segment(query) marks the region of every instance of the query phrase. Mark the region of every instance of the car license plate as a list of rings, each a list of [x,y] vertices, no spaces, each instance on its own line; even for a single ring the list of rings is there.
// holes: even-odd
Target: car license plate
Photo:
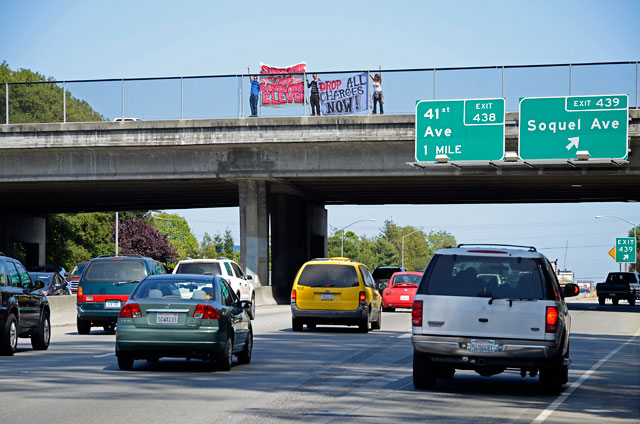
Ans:
[[[493,340],[483,341],[471,340],[469,344],[469,351],[475,353],[493,353],[497,350],[496,348],[497,346]]]
[[[609,296],[612,297],[616,297],[616,293],[610,293]]]
[[[322,293],[321,296],[321,300],[334,300],[334,294],[332,293]]]
[[[105,308],[120,308],[121,306],[121,301],[119,300],[106,300],[105,303]]]
[[[406,295],[401,295],[400,298],[401,301],[408,301],[410,298],[410,296]]]
[[[178,314],[176,313],[158,313],[156,317],[156,323],[161,324],[174,324],[178,322]]]

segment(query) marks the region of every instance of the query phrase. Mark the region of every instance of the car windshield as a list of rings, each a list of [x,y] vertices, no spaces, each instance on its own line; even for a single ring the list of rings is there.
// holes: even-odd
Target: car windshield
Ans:
[[[215,300],[215,292],[212,280],[207,281],[203,280],[183,279],[176,278],[171,280],[150,278],[142,281],[131,294],[130,298],[135,299],[195,299],[201,301],[211,301]]]
[[[401,274],[397,275],[393,278],[392,285],[411,284],[412,284],[417,286],[420,282],[422,275],[410,274]]]
[[[353,287],[359,285],[359,279],[355,267],[351,265],[332,265],[310,264],[304,268],[297,282],[298,285],[313,287]]]
[[[181,263],[178,267],[176,274],[198,274],[217,275],[221,275],[221,269],[219,263]]]
[[[79,276],[83,273],[82,272],[86,266],[86,264],[77,264],[73,269],[70,275],[71,276]]]
[[[388,268],[375,268],[372,274],[373,279],[377,281],[382,279],[383,280],[388,280],[395,272],[399,272],[403,270],[402,269],[395,267],[392,267]]]
[[[539,264],[534,258],[469,256],[463,255],[440,255],[433,259],[436,261],[431,272],[426,290],[426,294],[437,295],[477,297],[519,299],[541,299],[543,295],[543,286]]]
[[[84,283],[101,282],[120,282],[139,281],[147,276],[147,271],[143,262],[139,260],[99,260],[88,265],[88,269],[84,276]]]

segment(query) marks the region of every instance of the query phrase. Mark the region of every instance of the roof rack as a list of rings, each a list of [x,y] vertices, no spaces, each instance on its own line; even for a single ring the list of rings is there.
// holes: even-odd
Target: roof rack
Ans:
[[[139,254],[123,254],[119,255],[105,254],[106,255],[101,255],[97,256],[97,258],[101,258],[118,257],[132,257],[143,258],[143,256]]]
[[[532,246],[515,245],[507,244],[503,244],[481,243],[466,243],[464,244],[458,244],[457,248],[472,246],[476,246],[480,247],[484,246],[493,247],[506,247],[524,249],[529,251],[530,252],[537,252],[536,248]]]

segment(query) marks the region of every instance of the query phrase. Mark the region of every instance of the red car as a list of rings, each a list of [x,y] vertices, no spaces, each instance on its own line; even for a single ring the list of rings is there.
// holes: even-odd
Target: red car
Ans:
[[[393,312],[397,308],[412,308],[414,297],[423,274],[422,272],[396,272],[391,277],[389,281],[389,286],[383,290],[382,303],[384,312],[385,311]]]

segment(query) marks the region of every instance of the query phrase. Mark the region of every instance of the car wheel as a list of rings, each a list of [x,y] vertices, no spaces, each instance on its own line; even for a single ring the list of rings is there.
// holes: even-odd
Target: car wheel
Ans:
[[[249,312],[249,316],[251,320],[254,320],[255,318],[255,307],[256,309],[255,302],[255,293],[253,293],[251,299],[251,304],[252,304]]]
[[[134,357],[127,354],[123,354],[121,353],[117,355],[117,359],[118,365],[121,370],[131,370],[133,366],[134,362]]]
[[[228,337],[226,343],[225,348],[223,354],[216,361],[216,367],[218,371],[228,371],[232,368],[233,350],[233,341],[231,337]]]
[[[599,297],[598,300],[599,305],[605,305],[606,298],[602,297]]]
[[[540,367],[539,382],[542,390],[545,394],[554,395],[559,394],[563,386],[564,374],[562,360],[556,360],[555,363],[545,367]]]
[[[420,390],[433,389],[436,383],[436,379],[434,367],[430,356],[420,352],[417,352],[414,348],[413,361],[413,384],[415,388]]]
[[[90,333],[91,327],[91,322],[87,320],[83,320],[79,317],[77,317],[77,329],[78,333],[82,335],[86,335]]]
[[[5,326],[4,332],[2,337],[0,340],[0,354],[6,356],[10,356],[14,354],[17,349],[18,338],[17,321],[15,315],[9,313]]]
[[[237,354],[238,363],[243,364],[250,364],[252,354],[253,338],[252,330],[250,328],[248,335],[245,345],[242,351]]]
[[[635,297],[630,297],[628,300],[629,305],[634,306],[636,302],[636,301]]]
[[[371,329],[374,330],[379,330],[381,329],[382,317],[382,310],[380,307],[377,320],[372,322],[371,325]]]
[[[33,332],[31,336],[31,342],[33,349],[38,350],[45,350],[49,347],[51,331],[50,322],[49,312],[44,312],[41,321],[39,325]]]
[[[618,305],[619,301],[619,299],[617,298],[612,298],[612,301],[613,305]]]
[[[303,323],[301,320],[294,318],[292,318],[292,327],[293,331],[298,332],[303,330]]]
[[[367,333],[369,330],[369,313],[367,312],[366,316],[362,318],[358,325],[359,331],[363,333]]]

